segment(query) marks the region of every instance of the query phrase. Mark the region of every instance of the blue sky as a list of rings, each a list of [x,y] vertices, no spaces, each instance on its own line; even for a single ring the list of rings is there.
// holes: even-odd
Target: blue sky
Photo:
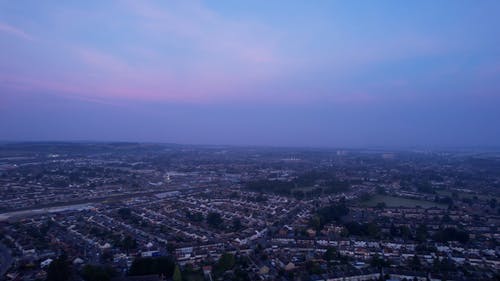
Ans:
[[[206,144],[238,144],[310,146],[467,146],[500,145],[500,18],[500,3],[495,1],[104,1],[0,1],[0,140],[62,140],[143,141]]]

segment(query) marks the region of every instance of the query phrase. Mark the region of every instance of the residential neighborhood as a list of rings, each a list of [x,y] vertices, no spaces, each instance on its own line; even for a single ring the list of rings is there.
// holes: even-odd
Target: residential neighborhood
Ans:
[[[500,185],[500,157],[489,154],[406,152],[369,151],[323,151],[204,147],[172,147],[165,145],[122,144],[113,146],[112,153],[101,151],[103,144],[70,144],[62,146],[32,145],[2,145],[1,150],[2,213],[0,223],[3,279],[8,280],[44,280],[50,277],[55,266],[63,267],[74,280],[161,280],[497,280],[500,267],[500,216],[496,190]],[[28,158],[22,154],[37,152],[36,157]]]

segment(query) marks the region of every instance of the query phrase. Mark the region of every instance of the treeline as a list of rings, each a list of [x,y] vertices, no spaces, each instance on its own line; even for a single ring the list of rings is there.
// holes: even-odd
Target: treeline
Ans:
[[[222,217],[219,213],[215,212],[209,212],[205,218],[201,212],[194,212],[186,211],[186,218],[193,222],[202,223],[204,220],[208,226],[219,230],[230,231],[235,231],[242,230],[243,226],[239,218],[235,218],[229,223],[225,223]]]
[[[163,276],[167,280],[179,281],[182,280],[203,280],[203,273],[200,269],[196,269],[190,266],[189,265],[182,269],[176,264],[172,258],[168,257],[156,257],[154,258],[139,258],[135,259],[128,273],[129,276],[137,276],[154,274]],[[215,280],[234,280],[249,281],[248,268],[250,264],[247,258],[239,256],[236,256],[230,253],[223,253],[218,261],[213,264],[213,271],[212,273]]]
[[[349,235],[361,236],[374,238],[378,238],[380,235],[381,230],[380,229],[376,224],[372,222],[364,223],[353,222],[349,222],[344,224],[344,226],[348,232]]]
[[[153,274],[162,275],[168,278],[173,277],[175,267],[175,263],[173,259],[169,257],[156,257],[154,258],[139,258],[135,259],[130,268],[128,274],[132,276],[148,275]]]
[[[331,172],[323,171],[311,171],[301,175],[293,180],[288,182],[279,181],[261,180],[246,183],[246,189],[256,192],[264,192],[287,196],[293,196],[298,199],[313,198],[326,194],[334,194],[348,191],[351,183],[344,181],[339,181]]]
[[[46,281],[65,281],[74,280],[95,281],[110,281],[116,274],[115,270],[109,266],[99,265],[85,265],[81,270],[77,271],[72,267],[72,263],[68,258],[66,254],[63,254],[57,258],[48,266],[47,270],[47,274]]]
[[[420,243],[424,243],[429,240],[441,242],[457,241],[465,245],[469,240],[469,234],[464,230],[453,227],[449,227],[441,229],[431,234],[425,225],[419,225],[412,229],[405,225],[396,226],[392,223],[388,232],[383,232],[381,227],[375,222],[359,222],[353,221],[348,219],[349,209],[344,203],[340,203],[317,209],[309,221],[309,226],[317,231],[322,231],[325,225],[334,222],[335,224],[345,227],[341,234],[343,236],[350,236],[350,235],[375,239],[400,237],[404,239],[409,239],[414,240]]]
[[[434,240],[438,242],[442,242],[457,241],[461,243],[467,243],[469,240],[469,236],[467,232],[453,227],[447,227],[437,232],[434,236]]]
[[[349,212],[349,208],[343,203],[336,205],[332,205],[325,207],[319,208],[312,217],[309,223],[309,225],[318,231],[322,230],[325,225],[334,221],[340,222],[343,216],[346,216]]]
[[[246,184],[246,188],[252,191],[259,192],[266,192],[273,193],[281,195],[290,195],[292,190],[292,189],[296,187],[294,182],[268,181],[270,180],[261,180],[259,181],[249,182]]]

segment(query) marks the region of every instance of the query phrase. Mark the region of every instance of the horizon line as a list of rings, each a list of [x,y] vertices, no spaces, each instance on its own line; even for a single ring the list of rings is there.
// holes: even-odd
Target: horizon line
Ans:
[[[218,144],[196,143],[188,143],[157,141],[143,141],[121,140],[86,140],[82,139],[76,140],[4,140],[0,139],[0,145],[11,144],[58,144],[56,143],[63,144],[65,143],[70,144],[139,144],[162,145],[209,147],[223,147],[246,148],[258,148],[291,149],[312,149],[335,150],[386,150],[405,151],[416,150],[435,151],[458,150],[483,150],[487,149],[500,151],[500,145],[465,145],[461,146],[445,145],[393,145],[389,146],[375,145],[355,145],[351,146],[341,145],[324,146],[314,145],[283,145],[261,144]]]

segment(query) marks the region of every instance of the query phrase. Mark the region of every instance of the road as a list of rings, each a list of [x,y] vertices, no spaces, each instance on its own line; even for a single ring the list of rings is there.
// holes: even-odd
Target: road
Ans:
[[[87,209],[91,207],[93,203],[103,203],[101,202],[120,200],[143,196],[148,196],[165,192],[179,191],[180,192],[189,192],[195,190],[203,190],[200,188],[186,188],[182,189],[170,189],[150,191],[132,193],[128,193],[97,198],[85,199],[69,202],[57,202],[52,204],[23,208],[3,213],[0,213],[0,221],[3,221],[28,217],[40,214],[58,212],[73,209],[77,210],[80,209]]]

